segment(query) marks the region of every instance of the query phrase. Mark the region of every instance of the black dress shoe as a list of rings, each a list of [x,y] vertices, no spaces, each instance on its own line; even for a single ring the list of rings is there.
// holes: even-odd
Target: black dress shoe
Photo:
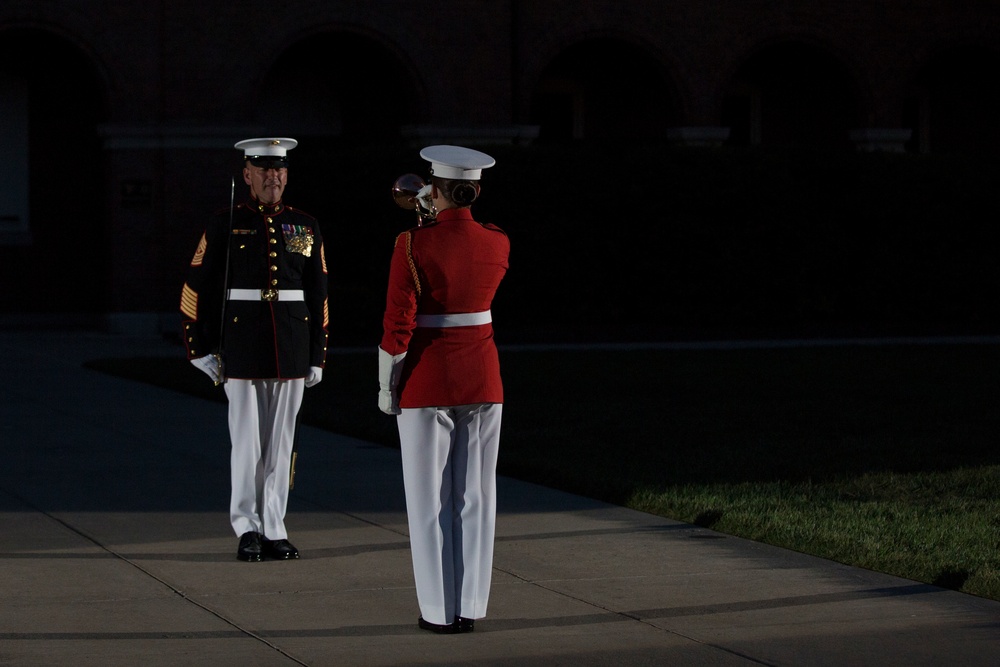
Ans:
[[[420,616],[418,619],[418,627],[421,629],[430,631],[439,634],[453,634],[459,631],[455,623],[442,625],[443,624],[437,624],[426,621]]]
[[[240,538],[237,554],[237,558],[242,561],[255,562],[262,560],[262,553],[261,534],[253,531],[247,531]]]
[[[299,551],[286,539],[282,539],[274,541],[265,539],[263,542],[263,553],[269,558],[277,560],[299,559]]]
[[[457,633],[462,633],[473,632],[475,620],[474,619],[457,616],[453,624]]]

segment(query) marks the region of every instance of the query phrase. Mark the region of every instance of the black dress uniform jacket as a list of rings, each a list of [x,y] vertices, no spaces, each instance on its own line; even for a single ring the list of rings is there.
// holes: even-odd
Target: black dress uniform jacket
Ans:
[[[234,207],[230,226],[230,209],[221,210],[206,227],[190,266],[181,299],[183,335],[189,359],[221,352],[225,377],[239,379],[283,379],[302,378],[308,375],[310,366],[324,367],[328,337],[328,298],[327,271],[322,237],[318,223],[312,216],[283,204],[265,204],[252,200]],[[267,300],[269,293],[256,300],[226,300],[223,294],[226,289],[275,290],[304,290],[304,300]],[[229,279],[225,282],[227,264]]]

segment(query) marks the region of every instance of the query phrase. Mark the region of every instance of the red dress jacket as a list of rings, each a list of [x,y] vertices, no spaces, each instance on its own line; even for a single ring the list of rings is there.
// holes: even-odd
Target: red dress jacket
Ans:
[[[401,408],[436,407],[503,402],[503,390],[492,324],[440,328],[416,326],[416,314],[447,314],[489,311],[496,291],[508,267],[509,239],[499,227],[474,221],[470,208],[441,210],[433,222],[408,230],[397,237],[391,260],[381,348],[394,356],[407,351],[397,391]]]

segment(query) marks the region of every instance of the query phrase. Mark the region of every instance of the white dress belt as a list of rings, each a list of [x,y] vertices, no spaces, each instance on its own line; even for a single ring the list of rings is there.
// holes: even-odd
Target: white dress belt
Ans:
[[[304,290],[300,289],[241,289],[236,288],[228,290],[228,300],[256,301],[304,301]]]
[[[476,326],[491,323],[492,319],[490,310],[470,313],[435,314],[418,314],[416,317],[416,326],[430,328],[443,328],[467,326]]]

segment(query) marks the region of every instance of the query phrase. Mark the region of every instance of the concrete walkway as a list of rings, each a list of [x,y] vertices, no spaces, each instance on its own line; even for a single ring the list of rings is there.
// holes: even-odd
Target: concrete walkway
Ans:
[[[6,530],[0,548],[0,665],[33,666],[379,666],[383,665],[576,666],[915,665],[997,666],[1000,654],[1000,603],[772,547],[501,477],[494,582],[488,617],[470,635],[440,636],[418,630],[398,451],[304,427],[300,447],[309,453],[308,475],[298,473],[287,520],[291,538],[302,553],[300,561],[247,563],[235,560],[236,539],[228,524],[228,440],[224,405],[83,369],[82,361],[111,356],[181,355],[180,349],[156,337],[0,331],[0,461],[0,518]]]

